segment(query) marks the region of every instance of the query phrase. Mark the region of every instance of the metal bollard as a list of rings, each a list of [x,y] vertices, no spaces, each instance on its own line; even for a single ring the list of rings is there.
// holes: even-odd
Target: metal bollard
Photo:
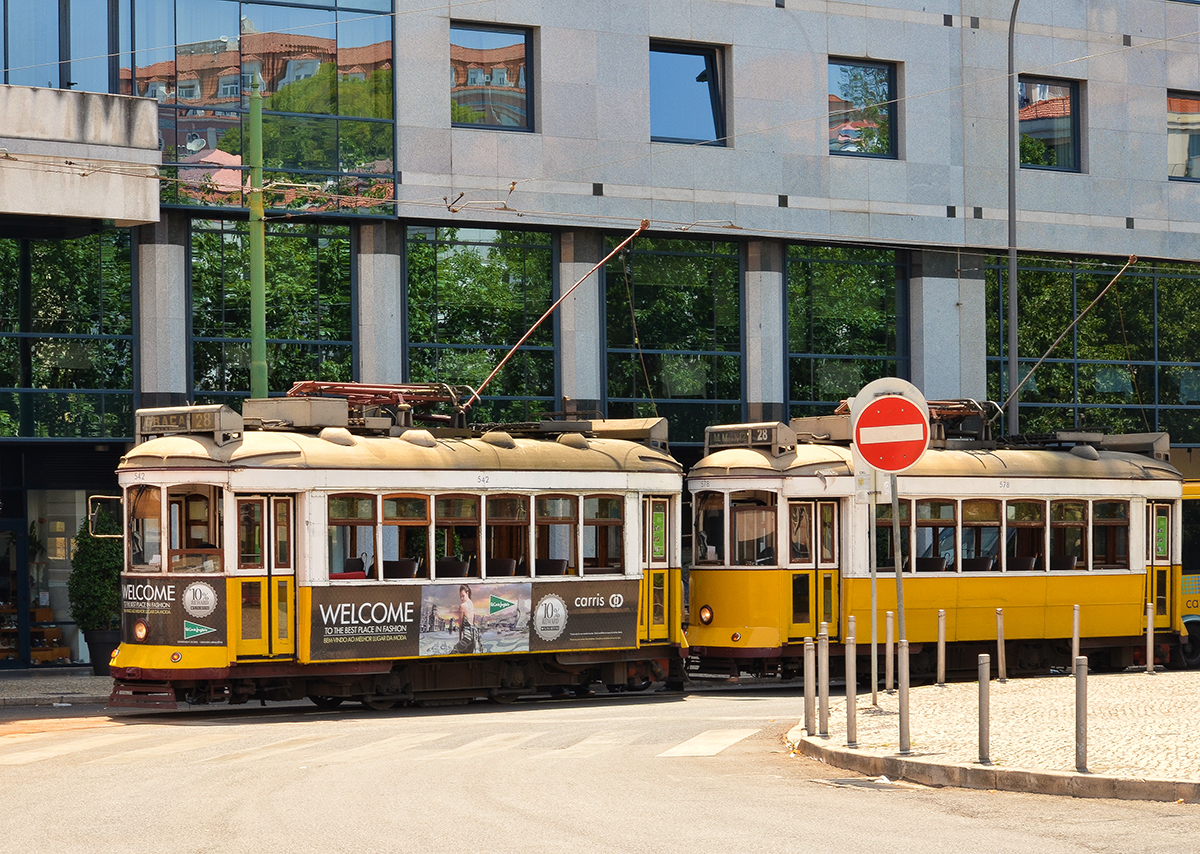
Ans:
[[[1072,675],[1075,675],[1074,665],[1075,661],[1079,656],[1080,632],[1080,607],[1077,603],[1073,608],[1073,623],[1072,644],[1071,651]]]
[[[937,666],[937,686],[945,687],[945,658],[946,628],[945,609],[939,609],[938,614]]]
[[[1153,648],[1154,632],[1154,604],[1146,604],[1146,672],[1153,675],[1155,672]]]
[[[829,704],[829,641],[826,624],[822,624],[822,631],[818,638],[818,690],[819,694],[818,715],[818,736],[823,738],[828,736]]]
[[[815,733],[816,681],[815,647],[812,637],[805,637],[804,642],[804,722],[806,735],[812,737]]]
[[[990,765],[990,655],[981,653],[978,657],[978,714],[979,764]]]
[[[908,643],[907,639],[900,639],[899,644],[899,737],[900,747],[899,754],[904,755],[910,754],[909,711],[909,668]]]
[[[885,689],[886,693],[892,693],[894,681],[894,615],[892,611],[886,611],[885,649]]]
[[[998,672],[998,682],[1002,683],[1006,683],[1006,666],[1005,645],[1003,615],[1003,608],[996,608],[997,632],[997,640],[998,656],[997,660]]]
[[[1086,656],[1075,658],[1076,688],[1076,769],[1081,772],[1087,772],[1087,678],[1088,660]]]
[[[856,639],[852,631],[846,640],[845,649],[845,678],[846,700],[846,747],[851,748],[857,748],[856,705],[857,700],[856,669]]]

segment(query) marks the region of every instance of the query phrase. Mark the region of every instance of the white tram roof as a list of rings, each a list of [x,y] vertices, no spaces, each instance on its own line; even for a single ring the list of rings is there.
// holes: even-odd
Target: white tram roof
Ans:
[[[900,477],[977,477],[1098,479],[1179,481],[1182,475],[1168,463],[1135,453],[1099,450],[1097,459],[1087,459],[1065,450],[1033,449],[958,450],[930,448],[915,465],[902,473]],[[701,459],[689,472],[689,478],[744,477],[776,475],[791,476],[850,476],[854,473],[851,448],[842,445],[799,444],[776,457],[770,451],[750,448],[733,448],[717,450]]]
[[[682,473],[681,465],[666,453],[632,441],[566,434],[558,439],[528,439],[495,432],[476,438],[435,438],[426,430],[410,430],[397,437],[355,435],[344,429],[328,428],[319,435],[290,431],[245,431],[240,441],[218,445],[211,435],[170,435],[145,441],[124,454],[117,471],[246,467],[252,468],[306,470],[329,469],[448,471],[541,471]]]

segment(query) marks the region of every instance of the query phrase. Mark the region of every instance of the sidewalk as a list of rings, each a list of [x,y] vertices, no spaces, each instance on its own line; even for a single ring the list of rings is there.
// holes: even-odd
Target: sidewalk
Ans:
[[[0,706],[43,706],[58,703],[83,704],[106,704],[112,689],[113,679],[107,676],[99,677],[92,674],[91,666],[75,668],[54,668],[5,671],[0,671]]]
[[[879,691],[879,709],[872,708],[870,693],[857,695],[857,749],[846,748],[846,697],[830,695],[829,738],[805,735],[802,721],[787,736],[796,751],[847,770],[930,785],[1020,791],[1088,797],[1200,802],[1200,671],[1145,673],[1145,671],[1088,675],[1087,773],[1076,772],[1075,717],[1075,679],[1065,675],[990,682],[990,765],[979,764],[978,684],[974,682],[911,688],[909,703],[910,755],[899,756],[899,694]]]

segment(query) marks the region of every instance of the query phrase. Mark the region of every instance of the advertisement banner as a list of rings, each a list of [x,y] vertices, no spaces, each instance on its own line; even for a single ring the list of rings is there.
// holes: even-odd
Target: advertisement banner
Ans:
[[[339,585],[335,587],[312,587],[310,659],[315,661],[369,658],[394,658],[416,656],[418,649],[417,620],[421,612],[421,588],[413,586],[383,585]]]
[[[133,643],[133,625],[139,618],[147,624],[149,638],[155,643],[176,646],[224,646],[227,642],[227,605],[223,580],[207,576],[194,577],[174,574],[168,577],[123,577],[121,585],[122,607],[126,618],[122,622],[122,642]]]

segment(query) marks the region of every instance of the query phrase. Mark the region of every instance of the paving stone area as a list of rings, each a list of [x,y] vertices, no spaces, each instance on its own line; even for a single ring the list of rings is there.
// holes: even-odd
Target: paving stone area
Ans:
[[[51,705],[55,703],[97,703],[106,702],[112,689],[112,678],[94,676],[88,667],[75,669],[29,670],[0,673],[0,705],[7,706],[34,705]]]
[[[1091,774],[1128,778],[1147,778],[1200,781],[1200,739],[1195,737],[1200,718],[1200,671],[1158,672],[1132,672],[1088,675],[1087,720],[1087,768]],[[1075,721],[1076,683],[1071,675],[990,682],[990,759],[997,768],[1075,772]],[[911,758],[940,763],[969,764],[979,760],[978,685],[973,682],[911,688],[909,705]],[[899,751],[899,694],[879,692],[879,709],[872,708],[869,693],[857,697],[858,751],[894,756]],[[846,746],[845,697],[830,697],[829,748]]]

